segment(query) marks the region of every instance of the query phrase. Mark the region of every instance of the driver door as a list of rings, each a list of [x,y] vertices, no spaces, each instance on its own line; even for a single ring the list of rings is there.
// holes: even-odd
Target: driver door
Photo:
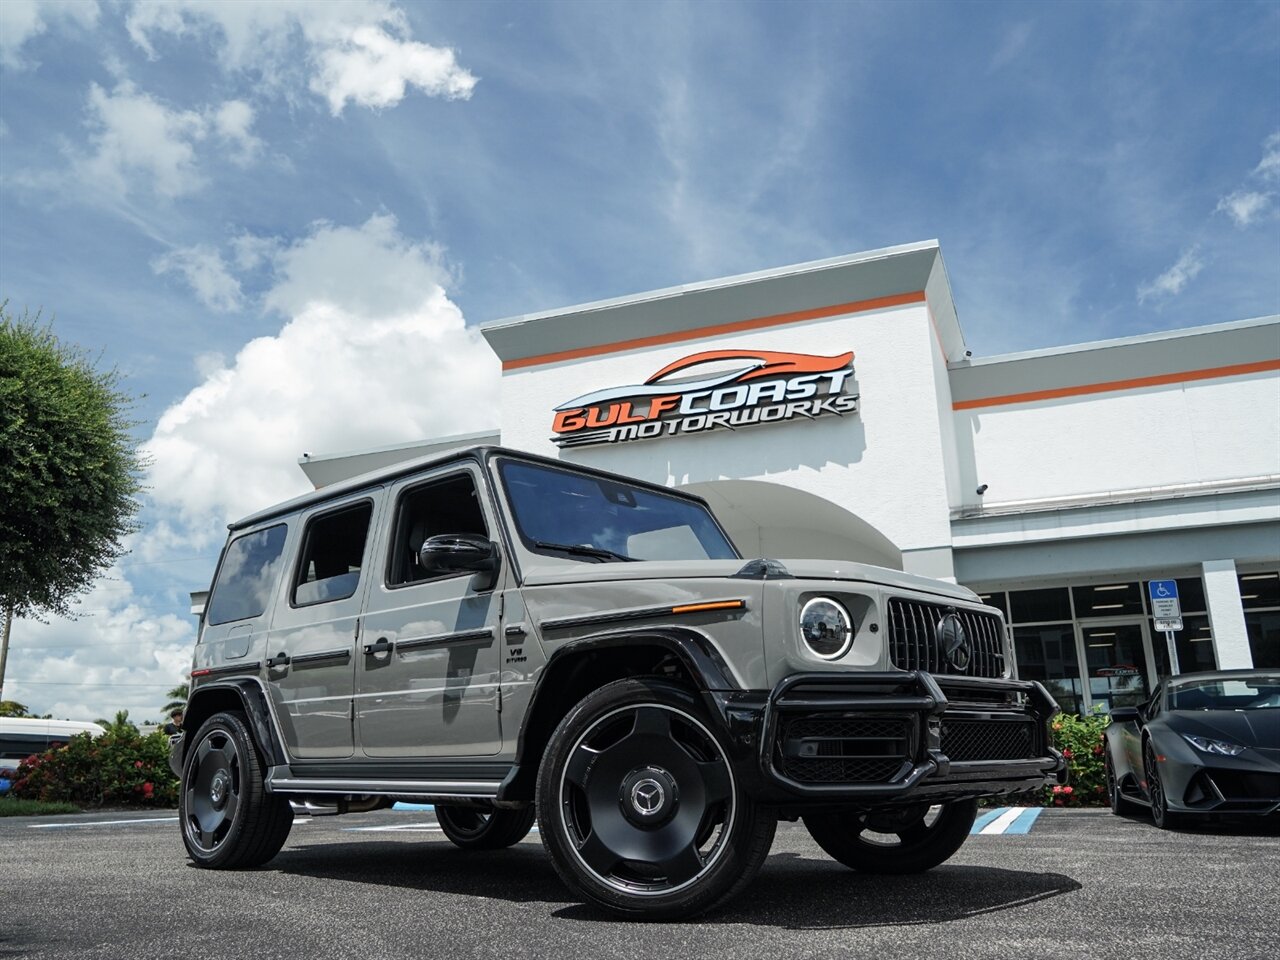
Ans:
[[[423,569],[418,560],[421,544],[432,535],[467,533],[497,539],[497,525],[487,502],[478,465],[452,465],[433,475],[411,477],[391,487],[389,521],[383,524],[384,576],[370,589],[356,660],[356,720],[359,742],[365,756],[383,758],[477,757],[494,755],[501,749],[500,708],[500,600],[507,572],[504,562],[494,585],[478,590],[485,578],[466,572],[434,574]]]

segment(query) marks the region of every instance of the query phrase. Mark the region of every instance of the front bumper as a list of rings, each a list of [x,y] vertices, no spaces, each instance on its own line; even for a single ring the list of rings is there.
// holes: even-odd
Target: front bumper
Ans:
[[[780,682],[761,704],[728,701],[722,707],[739,744],[750,748],[751,772],[745,770],[748,750],[742,750],[740,770],[752,779],[760,801],[787,804],[864,804],[869,807],[1000,795],[1066,782],[1066,761],[1051,745],[1049,721],[1059,708],[1041,685],[1033,681],[935,676],[924,671],[794,675]],[[749,723],[755,734],[741,735]]]

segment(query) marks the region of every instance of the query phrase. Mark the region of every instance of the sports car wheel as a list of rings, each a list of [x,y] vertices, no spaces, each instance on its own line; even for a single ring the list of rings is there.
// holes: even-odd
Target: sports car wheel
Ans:
[[[1112,813],[1118,816],[1124,816],[1134,808],[1132,802],[1123,796],[1119,782],[1115,774],[1114,765],[1108,748],[1105,753],[1105,760],[1104,764],[1106,787],[1108,794]]]
[[[953,855],[965,841],[976,818],[978,800],[958,800],[932,807],[922,804],[897,810],[872,813],[829,814],[804,816],[805,826],[818,845],[835,860],[860,872],[890,874],[907,874],[925,871],[943,862]]]
[[[1153,822],[1159,829],[1176,829],[1180,824],[1180,816],[1168,809],[1167,797],[1157,764],[1155,751],[1149,739],[1144,748],[1144,765]]]
[[[475,850],[493,850],[505,848],[517,843],[527,835],[532,827],[536,814],[535,809],[531,806],[519,810],[474,808],[462,806],[436,805],[435,812],[441,830],[450,841],[460,848]]]
[[[587,697],[571,710],[553,734],[540,768],[537,807],[542,839],[563,881],[581,896],[618,914],[640,919],[669,919],[694,915],[727,900],[750,882],[768,853],[777,823],[759,810],[739,786],[727,751],[698,700],[690,691],[658,679],[615,681]]]
[[[215,714],[201,726],[185,758],[179,807],[182,838],[192,862],[203,868],[239,868],[259,866],[272,858],[282,848],[293,823],[293,812],[287,800],[265,792],[261,761],[242,714],[228,711]]]

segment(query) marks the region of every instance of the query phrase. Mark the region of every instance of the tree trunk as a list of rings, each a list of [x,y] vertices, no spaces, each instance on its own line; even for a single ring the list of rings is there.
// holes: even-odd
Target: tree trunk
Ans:
[[[0,643],[0,702],[3,702],[3,690],[5,673],[11,628],[13,617],[12,607],[7,607],[4,611],[4,621],[2,639]]]

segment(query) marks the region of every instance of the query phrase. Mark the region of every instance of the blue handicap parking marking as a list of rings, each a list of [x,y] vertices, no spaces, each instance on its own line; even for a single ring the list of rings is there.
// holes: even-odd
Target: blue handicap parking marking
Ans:
[[[1005,812],[1007,808],[995,808],[984,813],[978,816],[973,825],[970,832],[971,835],[979,833],[983,828]]]
[[[399,811],[430,811],[434,810],[434,805],[430,804],[423,804],[404,802],[396,802],[392,809]]]
[[[1004,831],[1009,834],[1026,834],[1030,832],[1033,824],[1042,812],[1043,808],[1037,807],[1025,808],[1018,818]]]
[[[970,835],[989,835],[1028,834],[1044,808],[1036,807],[1000,807],[983,813],[975,821],[970,831]]]

